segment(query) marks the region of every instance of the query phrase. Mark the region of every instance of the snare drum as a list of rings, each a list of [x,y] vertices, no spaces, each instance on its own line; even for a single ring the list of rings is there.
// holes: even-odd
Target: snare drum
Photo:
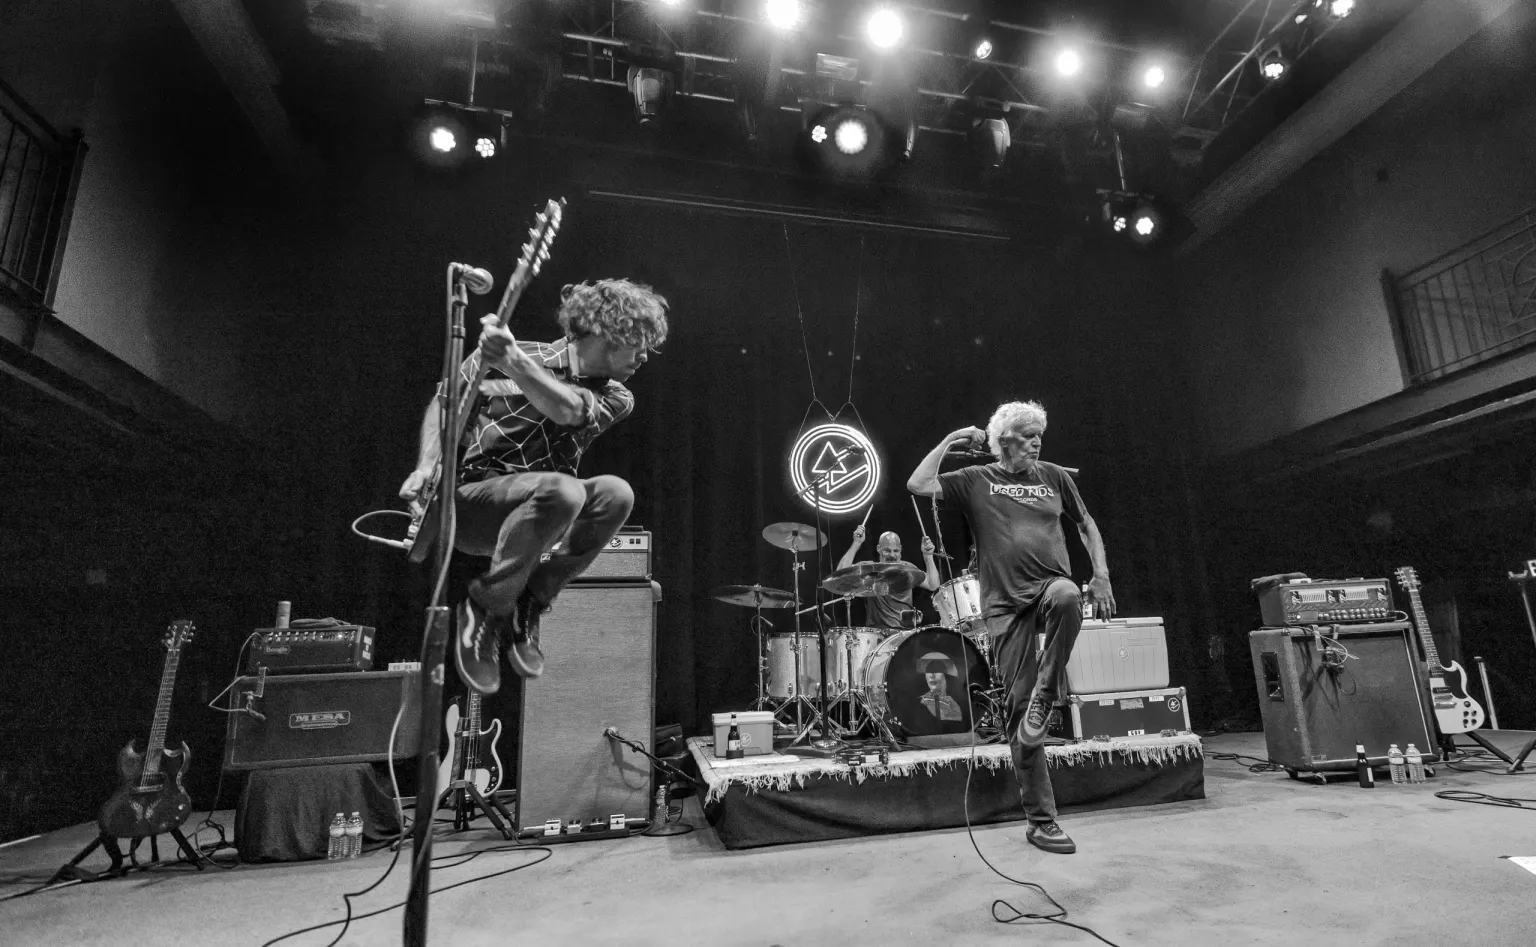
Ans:
[[[983,709],[978,699],[967,692],[967,685],[985,690],[991,688],[991,675],[974,642],[949,629],[932,626],[904,632],[885,638],[868,657],[863,674],[868,683],[864,692],[872,713],[885,719],[898,736],[925,736],[970,732]]]
[[[868,657],[889,633],[889,629],[869,627],[845,627],[834,627],[828,631],[829,648],[835,644],[844,658],[843,667],[852,667],[854,676],[851,681],[845,677],[834,679],[842,685],[838,690],[846,690],[849,684],[855,689],[862,689],[866,683],[863,674]]]
[[[973,575],[965,573],[959,577],[943,584],[933,594],[933,601],[944,627],[957,628],[962,624],[983,618],[979,580]]]
[[[795,657],[791,644],[795,637],[791,634],[767,636],[768,683],[766,692],[773,698],[787,699],[800,695],[815,697],[820,695],[818,687],[821,680],[820,645],[819,635],[801,633],[800,638],[800,685],[795,687]],[[849,678],[847,667],[848,656],[842,641],[828,634],[828,672],[834,682],[832,689],[828,691],[829,698],[841,691],[835,682],[844,682],[844,688]]]

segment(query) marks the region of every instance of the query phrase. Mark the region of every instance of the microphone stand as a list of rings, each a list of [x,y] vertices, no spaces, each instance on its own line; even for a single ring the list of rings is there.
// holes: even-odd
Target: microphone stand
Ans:
[[[461,274],[465,268],[459,264],[448,265],[447,326],[439,404],[441,474],[437,494],[441,507],[441,523],[436,548],[436,568],[432,595],[425,610],[425,627],[420,656],[420,712],[417,793],[412,838],[413,847],[409,887],[403,918],[403,944],[407,947],[426,947],[434,818],[438,802],[436,780],[439,763],[438,745],[441,734],[444,670],[450,620],[449,609],[443,602],[456,533],[456,493],[458,478],[458,445],[451,442],[458,425],[459,371],[463,358],[467,293]]]
[[[830,757],[847,744],[832,733],[832,726],[827,703],[828,677],[827,670],[827,643],[824,623],[818,613],[817,621],[821,675],[819,693],[820,738],[812,741],[806,746],[790,746],[785,750],[801,755]],[[814,480],[804,489],[797,492],[795,496],[802,496],[808,492],[812,494],[812,502],[819,520],[821,515],[820,492],[824,482],[829,480],[832,471],[828,470]],[[795,585],[796,603],[796,643],[799,643],[798,578]],[[852,451],[844,450],[834,454],[834,461],[839,461]],[[799,569],[798,554],[796,550],[796,567]]]

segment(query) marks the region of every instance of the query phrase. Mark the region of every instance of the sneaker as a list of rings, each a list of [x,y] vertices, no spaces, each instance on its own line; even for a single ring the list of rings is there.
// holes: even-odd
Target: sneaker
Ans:
[[[540,644],[539,635],[540,616],[546,608],[526,592],[519,597],[513,616],[511,641],[507,650],[508,662],[520,677],[531,679],[540,677],[544,670],[545,661]]]
[[[1031,822],[1026,834],[1027,841],[1046,852],[1061,854],[1071,854],[1076,852],[1075,844],[1053,819],[1045,822]]]
[[[500,682],[499,652],[501,639],[500,628],[506,619],[490,616],[470,597],[459,604],[457,615],[457,631],[454,651],[456,664],[460,677],[470,688],[483,695],[493,695],[499,690]]]
[[[1037,690],[1031,698],[1030,702],[1017,727],[1017,733],[1020,744],[1030,747],[1039,746],[1045,739],[1051,711],[1051,705]]]

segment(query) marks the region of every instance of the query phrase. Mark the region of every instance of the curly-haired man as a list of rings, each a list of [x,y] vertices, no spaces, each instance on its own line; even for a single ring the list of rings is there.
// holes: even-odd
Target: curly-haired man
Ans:
[[[569,581],[586,569],[626,521],[635,500],[630,486],[617,476],[576,477],[580,455],[597,436],[633,411],[634,397],[624,384],[665,340],[667,300],[647,286],[620,278],[565,286],[557,319],[566,337],[553,344],[516,341],[493,314],[483,318],[479,347],[461,367],[466,382],[474,376],[477,358],[489,365],[474,419],[467,428],[457,502],[456,548],[468,554],[491,557],[488,571],[470,582],[467,599],[459,606],[455,654],[459,673],[468,686],[485,695],[499,690],[501,646],[515,672],[528,679],[542,675],[544,659],[539,640],[539,618]],[[416,508],[439,459],[439,417],[435,402],[428,405],[422,424],[418,462],[399,493]]]

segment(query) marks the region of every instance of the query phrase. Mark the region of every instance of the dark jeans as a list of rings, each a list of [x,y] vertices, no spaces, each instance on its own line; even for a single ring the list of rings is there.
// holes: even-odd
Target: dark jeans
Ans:
[[[607,475],[583,479],[556,472],[535,472],[500,476],[458,487],[456,548],[466,554],[491,557],[490,569],[471,586],[474,599],[492,615],[510,614],[525,588],[540,605],[548,606],[571,579],[584,571],[624,524],[634,504],[633,490],[623,479]],[[543,562],[541,557],[559,542],[561,546]]]
[[[992,643],[994,667],[1005,690],[1005,724],[1026,817],[1037,822],[1053,820],[1057,814],[1044,746],[1026,747],[1019,740],[1018,727],[1039,681],[1039,693],[1052,704],[1058,697],[1066,666],[1082,624],[1080,591],[1070,579],[1060,578],[1053,580],[1033,605],[1013,614],[988,618],[986,624]],[[1045,637],[1043,650],[1035,646],[1041,632]]]

